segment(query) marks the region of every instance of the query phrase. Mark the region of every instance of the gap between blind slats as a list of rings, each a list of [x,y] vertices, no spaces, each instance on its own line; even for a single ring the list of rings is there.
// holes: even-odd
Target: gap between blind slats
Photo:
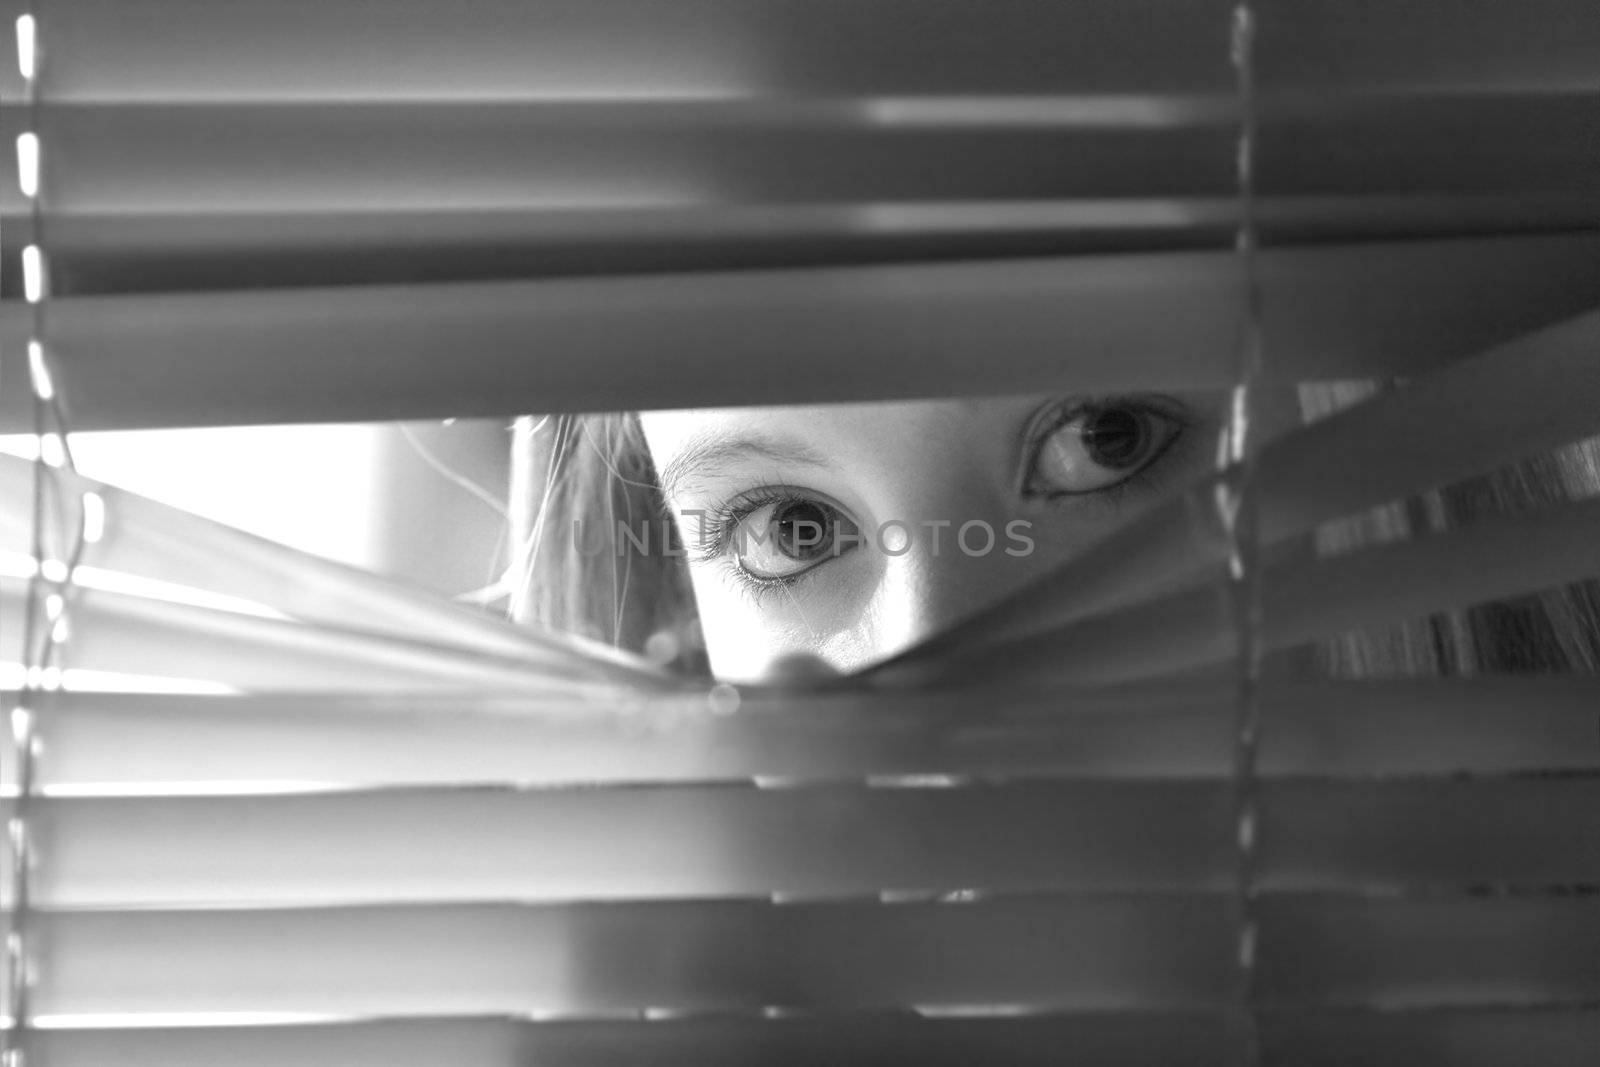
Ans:
[[[78,296],[326,285],[391,284],[692,271],[715,271],[873,263],[1095,254],[1227,247],[1239,225],[1235,198],[1047,200],[945,203],[869,202],[834,205],[723,205],[675,208],[496,211],[109,215],[51,212],[48,224],[53,278],[60,293]],[[1367,241],[1581,230],[1600,217],[1600,194],[1518,193],[1483,195],[1325,195],[1260,198],[1255,208],[1259,228],[1279,244]],[[31,218],[4,213],[0,218],[0,256],[15,256],[34,239]],[[22,281],[10,271],[0,278],[0,298],[16,299]]]
[[[1071,390],[1227,387],[1237,329],[1236,266],[1231,253],[1194,252],[959,264],[854,267],[628,278],[60,299],[50,308],[58,387],[72,398],[79,429],[487,415],[541,411],[836,401]],[[1260,257],[1265,339],[1279,381],[1418,373],[1587,310],[1600,286],[1600,237],[1580,234],[1265,251]],[[20,372],[22,311],[14,302],[0,309],[8,376]],[[0,425],[23,426],[24,398],[8,391]],[[805,366],[805,375],[772,374],[773,366]],[[996,321],[1007,323],[1004,346],[995,344]]]
[[[841,1009],[1007,1004],[1057,1010],[1189,1009],[1226,1006],[1234,950],[1230,898],[1166,895],[1140,897],[1021,897],[976,904],[794,904],[692,902],[541,906],[457,905],[267,911],[36,913],[40,981],[33,994],[37,1014],[205,1012],[306,1012],[331,1015],[554,1013],[580,1015],[653,1008],[752,1010],[767,1005]],[[1265,1008],[1535,1006],[1600,1000],[1600,902],[1592,897],[1370,900],[1266,895],[1260,902],[1260,999]]]
[[[524,791],[442,789],[262,796],[49,798],[32,808],[35,838],[48,861],[35,872],[33,899],[43,907],[331,905],[437,901],[533,901],[763,897],[775,893],[812,898],[875,896],[880,892],[1223,891],[1230,885],[1230,792],[1226,783],[1028,782],[1001,786],[938,788],[679,786]],[[1482,885],[1526,887],[1600,885],[1600,776],[1478,782],[1267,782],[1261,789],[1257,884],[1264,890],[1387,893]]]
[[[1228,6],[1218,0],[1095,0],[1066,6],[1041,0],[949,7],[933,19],[916,0],[883,0],[866,6],[846,0],[697,0],[664,10],[646,0],[476,0],[442,9],[422,0],[388,3],[380,19],[357,0],[296,4],[292,19],[277,11],[191,0],[162,0],[131,8],[117,0],[75,0],[51,7],[52,62],[45,67],[45,96],[70,100],[387,99],[424,95],[476,99],[518,99],[588,95],[799,96],[830,92],[1109,93],[1121,91],[1231,89],[1224,48]],[[1537,0],[1516,5],[1395,6],[1376,0],[1285,0],[1264,10],[1260,78],[1267,86],[1302,89],[1373,87],[1450,91],[1470,86],[1509,92],[1594,85],[1600,18],[1587,0]],[[21,98],[16,70],[4,69],[0,89],[8,99]],[[472,63],[438,63],[440,53],[472,56]],[[0,10],[14,18],[23,0],[7,0]]]
[[[927,692],[765,696],[747,689],[739,715],[717,715],[698,697],[616,695],[546,701],[525,695],[255,696],[222,697],[60,693],[42,705],[38,728],[49,755],[37,768],[37,786],[56,795],[203,791],[223,783],[236,790],[444,785],[529,785],[741,781],[757,777],[820,781],[906,775],[1213,780],[1231,774],[1232,686],[1195,686],[1076,693],[1018,678],[1011,684]],[[1513,774],[1531,771],[1600,771],[1600,678],[1574,676],[1264,684],[1260,699],[1270,729],[1263,733],[1259,772],[1266,777],[1370,777]],[[13,781],[14,748],[0,740],[0,781]]]
[[[1175,1063],[1224,1064],[1232,1048],[1225,1020],[1219,1013],[1138,1012],[1055,1014],[1019,1018],[931,1019],[872,1013],[783,1019],[717,1018],[658,1020],[521,1021],[502,1018],[438,1018],[296,1025],[224,1025],[175,1028],[48,1030],[30,1035],[30,1059],[45,1067],[209,1067],[225,1061],[232,1067],[423,1067],[446,1062],[456,1067],[591,1067],[645,1057],[659,1067],[729,1067],[757,1063],[773,1067],[808,1067],[819,1062],[913,1062],[926,1067],[962,1067],[992,1063],[1018,1067],[1056,1067],[1065,1047],[1082,1061],[1133,1067],[1170,1067]],[[1592,1067],[1594,1049],[1600,1046],[1600,1007],[1535,1007],[1525,1009],[1266,1013],[1262,1035],[1272,1061],[1319,1067],[1502,1067],[1510,1062],[1547,1067]]]
[[[1310,533],[1322,523],[1498,467],[1600,433],[1600,311],[1592,311],[1455,364],[1268,443],[1258,456],[1255,481],[1260,537],[1267,545]],[[942,633],[909,654],[911,658],[937,654],[939,650],[993,644],[1137,602],[1225,560],[1229,542],[1214,497],[1219,478],[1210,477],[1138,517],[1079,554],[1028,589]]]

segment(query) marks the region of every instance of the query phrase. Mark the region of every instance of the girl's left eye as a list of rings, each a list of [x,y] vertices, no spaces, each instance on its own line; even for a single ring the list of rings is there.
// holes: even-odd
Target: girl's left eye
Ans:
[[[1125,402],[1117,402],[1077,407],[1044,436],[1036,446],[1024,486],[1025,494],[1036,496],[1085,494],[1110,489],[1132,479],[1162,455],[1183,430],[1178,420],[1152,408]]]
[[[853,547],[858,537],[854,523],[838,509],[820,500],[795,498],[767,503],[753,509],[740,519],[731,533],[731,552],[745,576],[762,581],[781,581],[794,578]]]

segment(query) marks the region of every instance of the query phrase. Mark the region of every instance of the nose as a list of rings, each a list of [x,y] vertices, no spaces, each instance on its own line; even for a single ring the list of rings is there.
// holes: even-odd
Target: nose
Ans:
[[[1023,528],[1012,527],[1005,521],[970,520],[960,528],[915,529],[906,552],[886,556],[884,572],[869,616],[875,629],[870,640],[874,659],[893,655],[1022,589],[1044,568]]]

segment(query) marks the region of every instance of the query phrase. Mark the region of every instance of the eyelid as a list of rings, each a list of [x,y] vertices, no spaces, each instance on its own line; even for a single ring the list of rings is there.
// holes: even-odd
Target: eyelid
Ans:
[[[853,525],[858,525],[849,510],[825,493],[801,486],[773,482],[739,493],[706,508],[706,521],[710,524],[713,538],[709,546],[687,548],[690,560],[697,563],[725,563],[732,576],[755,591],[793,584],[837,556],[823,558],[803,570],[784,576],[765,577],[751,574],[729,555],[734,530],[754,513],[768,506],[798,501],[820,503]]]
[[[782,497],[769,497],[764,494],[781,492],[786,486],[774,483],[741,491],[708,503],[698,509],[698,537],[694,538],[694,543],[685,547],[691,561],[702,563],[714,561],[725,554],[732,528],[755,510]],[[709,543],[704,535],[711,534]]]
[[[1016,495],[1025,498],[1048,499],[1092,496],[1113,492],[1140,477],[1154,465],[1194,423],[1189,409],[1175,398],[1162,394],[1123,394],[1102,396],[1076,396],[1065,398],[1043,408],[1029,424],[1024,437],[1023,458],[1016,485]],[[1057,431],[1086,412],[1113,407],[1125,407],[1165,419],[1173,428],[1167,439],[1151,457],[1124,480],[1102,488],[1093,490],[1040,492],[1029,489],[1032,473],[1037,465],[1044,446]]]

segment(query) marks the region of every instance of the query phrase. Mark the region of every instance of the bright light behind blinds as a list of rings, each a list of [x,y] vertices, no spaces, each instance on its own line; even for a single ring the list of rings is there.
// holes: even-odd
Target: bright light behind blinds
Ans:
[[[302,426],[75,434],[72,441],[78,469],[88,476],[298,549],[358,566],[372,567],[378,562],[374,525],[378,517],[372,487],[378,467],[382,428],[357,426]],[[0,436],[0,451],[28,458],[33,452],[31,437]]]

